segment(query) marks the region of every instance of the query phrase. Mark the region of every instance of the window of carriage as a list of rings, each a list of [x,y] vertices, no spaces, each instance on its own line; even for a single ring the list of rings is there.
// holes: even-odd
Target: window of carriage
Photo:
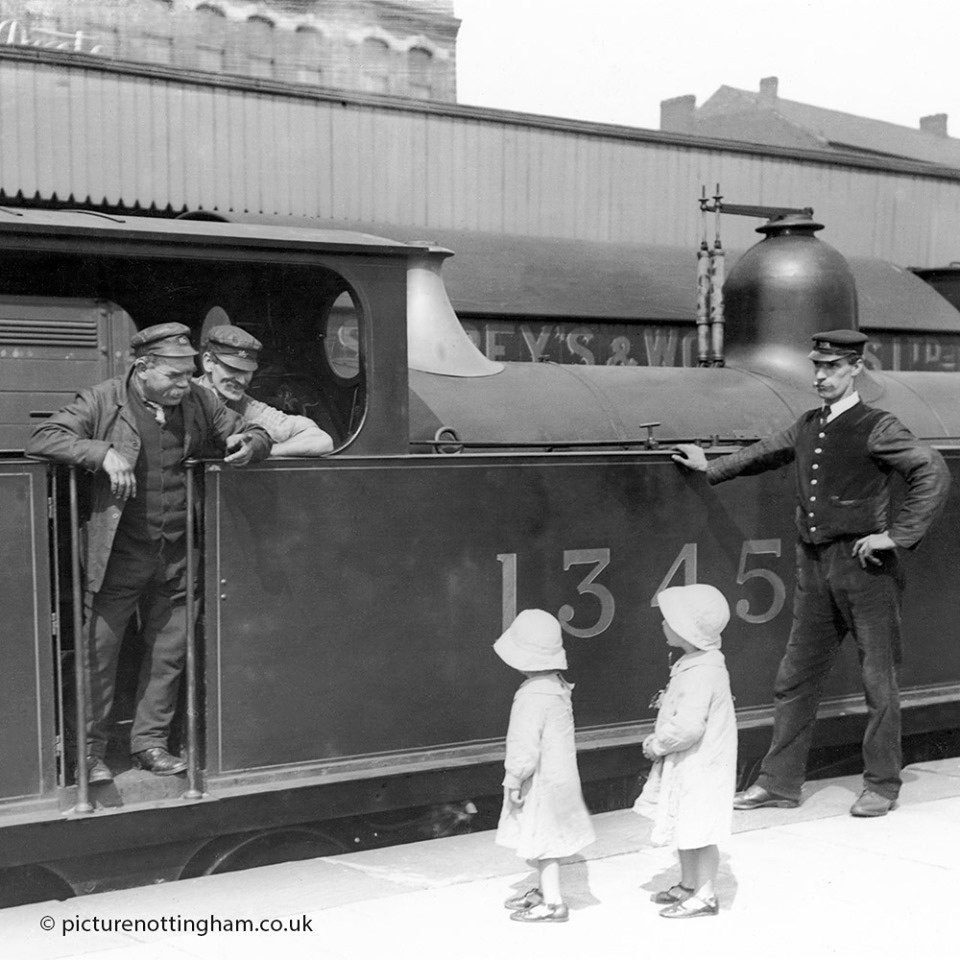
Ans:
[[[326,316],[323,335],[326,360],[333,374],[342,381],[347,382],[355,381],[360,372],[359,329],[359,308],[354,295],[348,291],[344,291],[335,298],[330,305]]]
[[[361,68],[360,83],[361,89],[371,92],[389,92],[389,72],[390,50],[388,46],[384,41],[373,38],[368,38],[363,41],[360,50],[360,62]]]

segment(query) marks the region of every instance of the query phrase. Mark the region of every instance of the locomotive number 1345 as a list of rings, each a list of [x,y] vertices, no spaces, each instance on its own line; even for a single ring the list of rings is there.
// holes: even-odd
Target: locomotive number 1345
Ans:
[[[578,596],[591,595],[599,606],[599,615],[592,625],[578,628],[571,623],[577,612],[572,604],[565,604],[558,610],[557,616],[565,632],[575,637],[585,639],[596,637],[604,633],[615,619],[616,603],[613,593],[602,583],[602,575],[611,562],[610,548],[594,548],[563,551],[563,570],[567,571],[574,567],[583,566],[590,568],[577,587]],[[735,615],[749,624],[763,624],[775,618],[783,608],[786,597],[786,585],[777,573],[761,565],[750,565],[751,558],[767,556],[781,557],[781,539],[749,539],[742,543],[735,584],[740,585],[758,578],[769,584],[771,594],[768,607],[762,610],[751,610],[749,600],[742,597],[735,605]],[[650,598],[650,607],[658,607],[657,595],[673,581],[681,570],[684,586],[698,582],[698,547],[696,541],[684,544]],[[502,621],[504,631],[517,615],[517,582],[518,556],[515,552],[496,555],[502,566]]]

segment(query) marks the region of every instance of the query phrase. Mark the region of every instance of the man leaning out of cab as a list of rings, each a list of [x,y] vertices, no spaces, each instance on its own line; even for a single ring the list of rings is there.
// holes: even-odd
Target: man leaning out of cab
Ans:
[[[271,457],[315,457],[330,453],[333,448],[332,438],[308,417],[287,414],[250,396],[246,392],[259,365],[259,352],[263,345],[250,334],[235,325],[226,324],[212,327],[203,346],[201,360],[204,375],[195,381],[213,391],[228,407],[241,415],[245,422],[259,425],[269,433],[272,441]]]

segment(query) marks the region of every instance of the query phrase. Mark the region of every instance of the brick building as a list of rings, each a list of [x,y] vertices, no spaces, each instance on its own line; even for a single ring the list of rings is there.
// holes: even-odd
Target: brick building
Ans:
[[[174,68],[451,102],[456,100],[455,52],[459,21],[454,17],[452,0],[212,0],[0,0],[0,45],[45,47]]]
[[[821,150],[880,157],[892,157],[951,167],[960,168],[960,140],[947,135],[947,114],[939,113],[921,118],[917,129],[780,98],[776,76],[761,79],[758,91],[749,91],[723,85],[698,108],[693,94],[661,101],[661,131],[757,143],[779,148]]]

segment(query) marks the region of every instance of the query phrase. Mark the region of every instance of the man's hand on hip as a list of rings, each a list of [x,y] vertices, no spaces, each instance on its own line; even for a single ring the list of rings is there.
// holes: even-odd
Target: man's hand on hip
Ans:
[[[878,565],[882,564],[883,560],[875,555],[875,552],[895,549],[897,545],[885,531],[881,533],[873,534],[858,539],[854,544],[851,555],[857,557],[862,567],[866,569],[867,563]]]

